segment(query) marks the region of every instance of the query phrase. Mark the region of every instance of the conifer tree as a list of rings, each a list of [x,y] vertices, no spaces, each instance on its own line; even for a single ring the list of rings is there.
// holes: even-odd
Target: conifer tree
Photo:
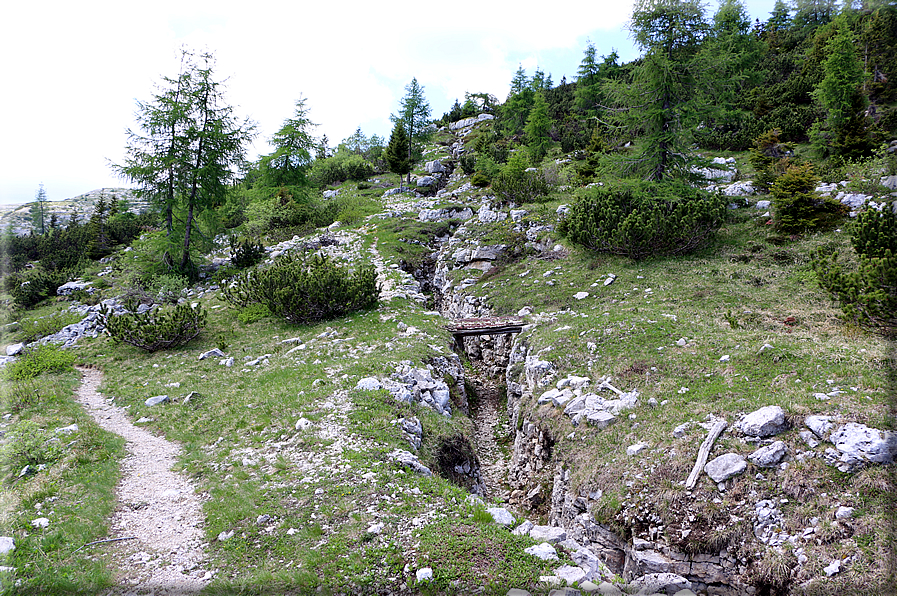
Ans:
[[[402,122],[409,143],[408,148],[408,157],[411,165],[419,158],[420,146],[429,136],[428,131],[431,108],[424,94],[424,89],[414,77],[411,82],[405,88],[406,94],[400,101],[400,109],[398,114],[391,115],[390,119],[394,123]]]
[[[551,143],[551,138],[549,134],[552,126],[552,122],[548,112],[548,105],[542,93],[535,93],[535,98],[533,107],[529,114],[525,128],[525,133],[527,145],[529,147],[531,159],[534,166],[536,166],[540,163],[547,153]]]
[[[409,185],[410,183],[410,172],[412,168],[412,163],[409,154],[409,140],[407,134],[401,121],[397,121],[391,134],[389,142],[384,152],[384,157],[390,170],[400,176],[400,187],[401,185],[401,177],[407,173],[409,176]]]

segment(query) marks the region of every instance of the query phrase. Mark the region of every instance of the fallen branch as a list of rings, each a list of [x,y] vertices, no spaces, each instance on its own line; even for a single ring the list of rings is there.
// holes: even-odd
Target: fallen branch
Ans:
[[[98,544],[115,542],[128,540],[137,539],[136,535],[135,536],[127,537],[108,539],[101,540],[90,542],[82,546],[75,550],[72,554],[79,551],[85,547]]]
[[[720,419],[714,424],[709,433],[700,447],[695,465],[686,481],[685,488],[688,490],[692,489],[696,483],[698,478],[706,463],[710,452],[715,441],[727,426],[726,420]]]

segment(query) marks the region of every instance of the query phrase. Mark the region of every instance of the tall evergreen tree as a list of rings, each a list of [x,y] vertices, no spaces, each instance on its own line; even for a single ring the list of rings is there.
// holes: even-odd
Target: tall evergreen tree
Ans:
[[[534,166],[539,165],[547,153],[551,143],[550,133],[552,126],[552,122],[549,116],[548,105],[542,93],[535,93],[535,98],[533,107],[529,114],[525,130],[526,143],[529,148],[532,162]]]
[[[260,163],[263,179],[267,185],[275,187],[292,185],[299,186],[306,184],[306,174],[312,163],[312,152],[315,147],[315,140],[310,132],[315,125],[309,118],[305,98],[300,98],[295,105],[295,115],[285,121],[283,125],[273,136],[270,142],[276,148],[273,153],[260,159]]]
[[[40,183],[39,188],[35,195],[35,202],[31,209],[32,228],[40,235],[44,235],[46,231],[46,211],[47,195],[43,183]]]
[[[644,52],[641,62],[634,67],[632,83],[617,83],[610,86],[618,105],[616,121],[631,133],[643,133],[638,152],[624,163],[626,170],[652,181],[689,176],[693,159],[690,153],[692,132],[703,119],[713,103],[705,96],[712,87],[711,64],[699,50],[709,28],[704,18],[703,8],[699,0],[636,0],[630,26],[634,39]]]
[[[414,77],[411,82],[405,87],[406,95],[401,99],[399,113],[390,116],[392,123],[402,123],[409,141],[408,152],[409,161],[413,164],[419,157],[420,147],[429,137],[428,133],[431,113],[431,108],[424,94],[424,89]]]
[[[400,187],[402,175],[408,174],[410,183],[410,172],[412,168],[412,163],[409,153],[409,147],[410,143],[402,121],[396,122],[391,134],[389,142],[384,152],[384,157],[390,170],[400,176]]]
[[[124,165],[112,165],[119,175],[139,185],[141,194],[160,201],[164,207],[169,233],[173,229],[171,219],[175,205],[185,210],[183,240],[180,244],[181,256],[175,268],[185,273],[189,272],[191,238],[197,215],[208,209],[213,209],[223,203],[229,182],[234,177],[236,167],[242,164],[245,147],[254,134],[254,125],[247,120],[241,122],[233,115],[233,108],[225,103],[221,83],[215,80],[212,67],[214,60],[212,54],[202,53],[198,57],[184,49],[181,72],[176,79],[163,78],[165,85],[149,102],[139,104],[137,117],[141,130],[136,133],[128,130],[129,141]]]

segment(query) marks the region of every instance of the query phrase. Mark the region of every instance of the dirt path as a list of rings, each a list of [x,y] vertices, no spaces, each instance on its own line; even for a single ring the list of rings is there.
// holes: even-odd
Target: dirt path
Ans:
[[[123,476],[118,488],[118,503],[110,521],[110,538],[136,537],[128,540],[92,547],[98,556],[107,555],[118,587],[107,593],[128,595],[151,594],[155,596],[188,594],[201,590],[212,577],[202,566],[204,561],[202,524],[204,520],[201,501],[186,477],[171,471],[181,450],[177,445],[133,425],[123,409],[110,404],[97,390],[102,378],[101,372],[93,369],[79,369],[84,376],[77,396],[102,428],[120,435],[127,441],[127,455],[122,465]]]

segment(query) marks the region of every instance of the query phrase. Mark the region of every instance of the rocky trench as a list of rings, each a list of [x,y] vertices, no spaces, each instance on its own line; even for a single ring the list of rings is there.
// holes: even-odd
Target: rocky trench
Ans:
[[[556,456],[554,448],[556,438],[522,407],[524,402],[531,401],[534,391],[543,392],[558,376],[551,363],[540,359],[520,335],[508,335],[465,337],[458,354],[472,365],[465,370],[467,388],[476,394],[469,397],[471,416],[474,422],[473,453],[469,476],[479,481],[477,492],[488,501],[505,503],[521,517],[546,518],[549,526],[557,529],[558,544],[568,550],[584,570],[591,567],[585,578],[597,582],[618,576],[635,585],[663,577],[680,577],[694,592],[715,595],[735,595],[764,593],[742,582],[746,569],[728,549],[707,553],[686,553],[668,544],[657,531],[652,541],[619,534],[607,525],[596,522],[591,510],[602,497],[601,491],[578,490],[571,482],[573,470]],[[415,278],[432,277],[428,284],[439,312],[447,319],[486,317],[493,315],[486,300],[468,294],[448,280],[446,274],[453,266],[451,254],[453,242],[449,241],[434,257],[426,271],[416,272]]]

